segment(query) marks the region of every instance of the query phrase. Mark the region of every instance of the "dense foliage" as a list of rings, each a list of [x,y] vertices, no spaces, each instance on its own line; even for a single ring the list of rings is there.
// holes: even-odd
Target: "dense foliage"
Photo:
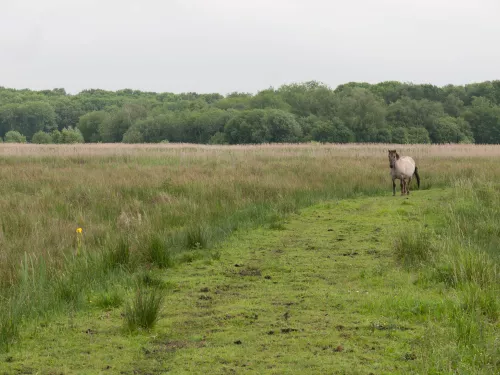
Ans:
[[[417,143],[500,143],[500,81],[489,81],[461,86],[448,85],[443,87],[426,84],[420,85],[392,81],[373,84],[352,82],[332,89],[318,82],[284,85],[277,89],[266,89],[255,94],[233,93],[228,95],[187,93],[178,94],[145,92],[127,89],[118,91],[86,90],[74,95],[67,94],[64,89],[37,91],[0,88],[0,137],[5,137],[8,132],[17,132],[33,143],[98,142],[119,142],[134,143],[167,141],[212,144],[234,144],[280,142],[305,142],[310,141],[343,143],[354,142]]]

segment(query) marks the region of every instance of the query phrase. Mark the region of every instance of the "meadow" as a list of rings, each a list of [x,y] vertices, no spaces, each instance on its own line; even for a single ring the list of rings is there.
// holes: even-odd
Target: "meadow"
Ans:
[[[314,205],[348,201],[359,205],[366,199],[385,197],[389,203],[379,202],[376,210],[369,214],[360,209],[350,219],[372,224],[382,222],[389,231],[379,247],[390,255],[385,266],[398,271],[396,280],[408,279],[414,294],[405,299],[391,301],[392,310],[403,316],[410,311],[416,311],[413,318],[432,328],[411,339],[420,340],[415,373],[498,373],[500,294],[498,206],[499,202],[500,146],[491,145],[280,144],[251,146],[208,146],[185,144],[126,145],[122,144],[62,145],[0,144],[0,349],[8,358],[29,339],[34,326],[50,324],[51,320],[88,311],[124,311],[125,320],[141,304],[171,307],[172,298],[169,283],[182,279],[193,264],[216,265],[232,257],[224,243],[261,227],[276,234],[286,231],[289,218]],[[393,197],[387,155],[387,148],[393,148],[416,159],[421,178],[421,188],[408,199]],[[364,283],[373,282],[376,290],[383,277],[363,274]],[[382,308],[375,299],[364,302],[370,312]],[[156,292],[142,296],[141,284]],[[435,300],[418,300],[427,293],[437,296]],[[128,319],[130,331],[141,323]],[[387,327],[374,324],[373,329],[391,332]],[[315,230],[310,219],[301,226]],[[232,246],[244,253],[241,242]],[[259,233],[261,243],[269,235]],[[163,288],[150,288],[154,284],[161,284]],[[268,258],[260,259],[263,268]],[[322,205],[322,212],[332,209]]]

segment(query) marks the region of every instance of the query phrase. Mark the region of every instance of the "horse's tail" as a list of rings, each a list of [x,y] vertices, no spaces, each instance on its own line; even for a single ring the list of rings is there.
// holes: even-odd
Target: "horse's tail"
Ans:
[[[419,189],[420,187],[420,177],[418,173],[418,169],[415,165],[415,169],[414,174],[417,180],[417,183]]]

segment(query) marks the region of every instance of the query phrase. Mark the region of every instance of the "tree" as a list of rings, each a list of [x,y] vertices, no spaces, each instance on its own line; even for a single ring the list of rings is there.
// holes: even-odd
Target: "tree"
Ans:
[[[403,96],[408,94],[405,91],[406,85],[397,81],[385,81],[375,85],[371,85],[367,87],[371,92],[380,97],[384,99],[385,103],[388,104],[395,102]]]
[[[223,132],[225,125],[233,115],[233,111],[225,111],[215,108],[199,112],[192,112],[187,116],[183,116],[182,123],[182,140],[186,142],[205,144],[207,144],[213,135],[218,132]]]
[[[146,118],[147,112],[143,106],[132,103],[127,103],[120,109],[111,114],[107,120],[99,125],[99,136],[103,142],[120,142],[122,139],[125,133],[137,120]]]
[[[392,132],[390,128],[381,128],[380,130],[379,128],[376,134],[376,138],[375,141],[379,143],[391,143],[392,141]]]
[[[4,136],[8,131],[12,130],[12,126],[16,124],[18,120],[17,115],[17,109],[20,104],[11,103],[1,106],[0,107],[0,136]]]
[[[177,114],[169,113],[171,114],[166,114],[148,118],[143,120],[139,120],[131,127],[126,132],[136,132],[142,135],[143,141],[149,143],[157,143],[166,140],[173,142],[178,142],[182,141],[181,134],[182,131],[180,121]]]
[[[408,144],[409,142],[409,137],[407,128],[403,127],[398,127],[392,130],[392,142],[398,144]]]
[[[276,91],[272,89],[267,89],[269,90],[264,90],[259,92],[254,96],[250,100],[250,104],[251,108],[260,109],[268,109],[266,108],[280,109],[288,112],[291,108],[289,104],[284,101],[280,94]]]
[[[496,105],[490,100],[486,98],[474,98],[470,107],[464,112],[463,117],[470,125],[476,143],[487,144],[496,144],[500,143],[500,107]]]
[[[431,136],[434,143],[470,143],[472,136],[468,124],[465,120],[461,119],[457,119],[450,116],[438,118],[434,133]]]
[[[361,142],[373,142],[376,138],[377,130],[385,126],[385,120],[386,110],[385,105],[382,100],[366,89],[362,88],[345,89],[342,93],[339,110],[339,116],[346,126],[353,131],[356,137],[356,141]]]
[[[443,104],[443,107],[446,113],[451,116],[455,117],[459,117],[464,107],[464,102],[454,94],[450,94],[445,97]]]
[[[315,122],[311,131],[312,139],[319,142],[342,143],[346,143],[353,142],[355,138],[353,132],[348,128],[345,125],[339,118],[334,118],[329,121],[323,120],[319,120]]]
[[[439,135],[436,135],[438,123],[440,118],[447,117],[442,104],[437,102],[433,102],[426,99],[416,100],[405,97],[394,103],[390,104],[388,108],[387,120],[390,126],[394,128],[401,127],[407,128],[414,127],[422,127],[426,129],[429,134],[433,142],[435,137],[439,138]]]
[[[80,117],[77,127],[82,134],[86,142],[97,142],[101,140],[99,130],[108,121],[110,116],[107,112],[101,111],[94,111],[86,114]]]
[[[143,143],[144,139],[144,138],[140,131],[136,128],[129,128],[125,134],[124,134],[122,142],[125,143]]]
[[[276,109],[267,109],[265,115],[265,120],[267,127],[269,130],[270,142],[295,142],[299,141],[302,135],[302,130],[299,124],[293,115],[284,111]]]
[[[283,85],[276,91],[290,107],[292,113],[300,117],[306,117],[312,115],[323,117],[332,117],[336,114],[339,102],[339,97],[327,86],[315,81],[311,81],[300,84]]]
[[[270,142],[271,138],[271,134],[266,122],[266,111],[259,109],[255,109],[253,110],[243,111],[230,119],[225,126],[224,131],[228,143],[232,144],[265,143]]]
[[[56,128],[56,115],[54,110],[48,102],[39,102],[29,102],[19,105],[16,110],[16,120],[13,124],[12,129],[18,131],[23,134],[29,139],[39,130],[49,132]]]
[[[64,96],[55,98],[50,101],[50,104],[53,108],[55,112],[56,118],[56,125],[59,130],[69,126],[76,127],[80,117],[84,114],[81,104],[79,101],[73,98],[69,98]]]
[[[410,127],[407,129],[408,133],[408,143],[411,144],[427,144],[431,143],[430,137],[428,131],[423,127]]]
[[[220,100],[215,104],[216,108],[227,110],[231,109],[238,110],[245,110],[250,109],[251,105],[251,101],[252,95],[245,93],[232,93],[225,98]]]
[[[489,80],[484,82],[476,83],[465,85],[465,89],[467,97],[467,102],[472,104],[475,97],[481,97],[486,99],[495,104],[500,104],[497,100],[496,92],[495,87]]]

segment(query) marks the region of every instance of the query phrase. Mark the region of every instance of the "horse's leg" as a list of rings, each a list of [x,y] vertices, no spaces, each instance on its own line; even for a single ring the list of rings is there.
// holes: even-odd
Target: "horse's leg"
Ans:
[[[408,180],[408,182],[406,188],[406,194],[409,195],[410,193],[410,185],[412,180],[412,176],[410,176]]]
[[[394,177],[392,180],[393,186],[393,196],[395,196],[396,192],[396,185]]]
[[[404,178],[402,178],[401,177],[400,182],[401,195],[404,195]]]

